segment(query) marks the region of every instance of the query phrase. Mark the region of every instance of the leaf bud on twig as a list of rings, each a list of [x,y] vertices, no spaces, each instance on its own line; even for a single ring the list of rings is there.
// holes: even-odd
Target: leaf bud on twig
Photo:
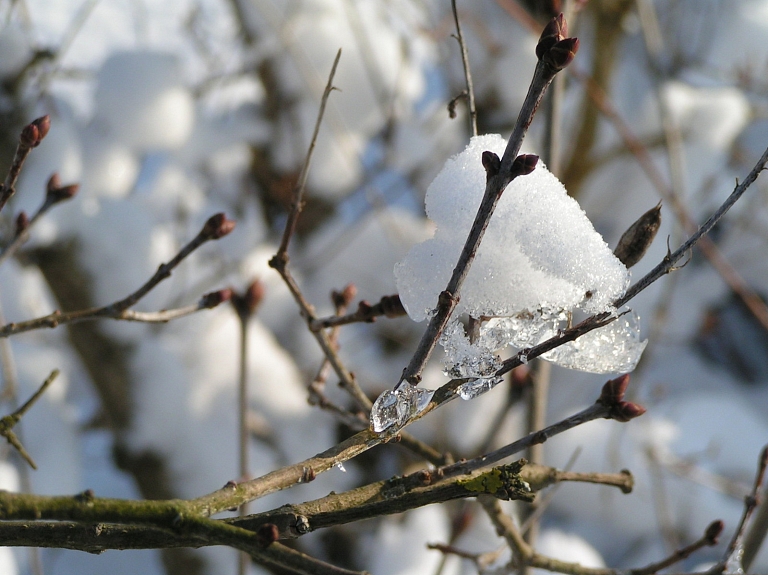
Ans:
[[[239,316],[242,320],[246,320],[253,315],[258,308],[264,298],[265,292],[264,284],[258,280],[254,280],[248,287],[243,294],[238,294],[232,291],[231,298],[232,304]]]
[[[707,528],[705,532],[705,538],[708,544],[708,545],[712,546],[716,545],[721,534],[724,528],[724,522],[721,520],[716,520],[711,523]]]
[[[574,59],[579,47],[579,40],[576,38],[567,38],[558,42],[544,54],[540,60],[556,71],[560,71],[569,65]]]
[[[382,296],[380,303],[383,312],[386,317],[391,318],[400,317],[406,315],[406,311],[398,294],[393,294],[395,295]]]
[[[233,295],[233,290],[229,288],[226,288],[205,294],[201,298],[200,306],[204,308],[211,309],[231,299]]]
[[[498,156],[498,155],[493,152],[489,151],[484,151],[482,155],[482,164],[486,172],[487,180],[488,180],[498,174],[501,165],[501,161]]]
[[[639,262],[645,254],[653,241],[658,231],[661,221],[661,201],[658,205],[646,212],[626,230],[620,239],[614,251],[614,255],[628,268],[630,268]]]
[[[70,199],[76,195],[79,189],[79,184],[70,184],[63,187],[57,173],[54,173],[49,179],[47,184],[46,199],[46,203],[50,206],[59,202]]]
[[[35,120],[23,128],[19,140],[20,145],[25,148],[30,148],[37,147],[45,137],[49,131],[50,127],[50,116],[46,115]]]
[[[534,171],[538,162],[539,158],[538,156],[531,154],[523,154],[516,157],[512,164],[511,170],[511,174],[513,177],[527,175]]]
[[[227,220],[225,213],[217,213],[209,218],[201,231],[201,235],[206,239],[211,239],[216,240],[227,235],[235,228],[236,222],[233,220]]]
[[[352,283],[348,283],[342,291],[333,290],[331,294],[332,303],[337,308],[347,308],[351,303],[357,293],[357,287]]]
[[[30,222],[26,212],[22,211],[17,215],[15,223],[15,235],[19,236],[27,230],[30,224]]]
[[[536,52],[537,58],[541,60],[546,53],[558,42],[567,37],[567,23],[562,13],[550,20],[543,30],[536,47]]]
[[[598,402],[608,405],[617,402],[622,401],[630,380],[630,374],[625,374],[617,378],[610,380],[604,384]]]
[[[260,280],[256,279],[249,285],[242,297],[251,315],[256,311],[263,300],[265,293],[265,286]]]
[[[634,403],[623,400],[630,379],[629,374],[625,374],[617,378],[608,381],[603,387],[597,402],[608,408],[608,414],[604,417],[621,422],[626,422],[642,415],[647,411],[644,407]]]

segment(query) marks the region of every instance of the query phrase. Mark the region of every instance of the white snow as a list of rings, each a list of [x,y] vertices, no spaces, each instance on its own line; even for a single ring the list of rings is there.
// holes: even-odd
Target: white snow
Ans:
[[[492,354],[509,343],[521,346],[532,345],[555,334],[564,324],[552,319],[564,319],[561,313],[578,310],[588,313],[607,311],[629,284],[629,272],[616,258],[578,205],[545,166],[540,164],[531,174],[515,179],[502,195],[461,291],[454,319],[465,313],[474,318],[507,316],[512,321],[501,330],[489,325],[481,326],[480,338],[471,344],[465,340],[460,326],[456,323],[449,327],[443,341],[448,358],[447,372],[453,377],[487,376],[498,367]],[[439,293],[446,287],[470,229],[485,188],[485,173],[480,160],[483,151],[489,150],[502,155],[507,142],[497,134],[473,138],[464,152],[448,160],[427,191],[425,210],[437,227],[434,237],[414,247],[394,268],[402,301],[412,319],[421,321],[432,315]],[[643,345],[639,340],[637,322],[621,321],[595,332],[588,340],[550,355],[548,359],[576,369],[601,373],[631,370],[638,361]],[[523,343],[519,333],[529,334]]]
[[[178,58],[172,54],[153,51],[133,51],[113,54],[104,63],[98,74],[95,98],[97,120],[108,126],[111,137],[131,148],[141,152],[162,149],[174,149],[184,144],[192,131],[194,123],[194,102],[190,92],[183,82]]]

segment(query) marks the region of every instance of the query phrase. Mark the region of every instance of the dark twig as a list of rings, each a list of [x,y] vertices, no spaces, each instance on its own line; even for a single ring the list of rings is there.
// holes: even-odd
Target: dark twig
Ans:
[[[291,238],[294,233],[303,205],[303,197],[312,156],[328,99],[333,89],[333,80],[341,53],[339,49],[333,65],[322,97],[314,132],[300,176],[293,193],[292,207],[287,220],[281,243],[275,256],[269,261],[269,265],[279,273],[300,309],[300,313],[310,326],[316,318],[314,307],[308,302],[288,268],[289,257],[287,251]],[[359,386],[351,372],[344,366],[327,334],[323,330],[312,332],[314,336],[340,380],[342,387],[346,389],[364,411],[370,411],[372,403]]]
[[[600,398],[591,406],[577,413],[539,431],[530,434],[516,441],[494,451],[472,459],[445,466],[440,469],[444,476],[449,477],[483,468],[526,449],[533,445],[544,443],[549,438],[589,421],[602,418],[611,419],[624,422],[639,416],[645,412],[644,408],[633,403],[624,401],[624,396],[629,380],[629,376],[625,375],[609,381],[604,385]]]
[[[709,572],[712,575],[721,575],[728,567],[730,572],[736,572],[728,565],[732,560],[739,564],[737,568],[742,568],[743,550],[743,541],[749,520],[759,503],[759,496],[768,466],[768,444],[761,451],[753,487],[750,493],[745,499],[744,510],[738,526],[720,562],[713,567]]]
[[[732,193],[704,224],[673,253],[668,253],[659,264],[629,288],[625,294],[613,302],[613,307],[619,309],[661,277],[675,270],[675,266],[720,220],[758,177],[768,162],[768,150],[767,148],[746,178],[736,185]],[[502,375],[524,363],[523,358],[527,361],[540,356],[595,329],[605,326],[615,320],[617,316],[604,312],[590,317],[575,326],[562,331],[551,338],[531,348],[521,350],[518,354],[503,362],[503,366],[495,375]]]
[[[469,116],[470,132],[472,136],[477,136],[477,115],[472,77],[469,62],[468,51],[463,36],[455,0],[451,0],[452,10],[456,28],[456,38],[459,44],[466,84],[466,93]]]
[[[337,314],[337,315],[316,319],[311,322],[309,327],[311,331],[318,331],[322,329],[361,322],[366,323],[371,323],[375,321],[377,317],[384,316],[390,318],[400,317],[407,314],[397,294],[382,297],[379,302],[373,305],[364,300],[359,302],[357,310],[352,313],[344,315]]]
[[[239,475],[242,480],[250,479],[249,450],[248,408],[248,327],[249,321],[258,308],[264,296],[264,285],[256,279],[251,283],[243,294],[233,293],[230,300],[238,316],[240,331],[239,381],[238,388],[238,434],[239,456]],[[249,554],[240,552],[238,556],[238,575],[245,575],[250,559]],[[239,516],[242,517],[248,514],[248,502],[239,507]]]
[[[21,406],[12,413],[1,418],[0,421],[0,433],[19,453],[33,469],[38,469],[32,458],[23,446],[13,430],[23,416],[37,401],[52,383],[59,374],[59,370],[53,370],[49,376],[35,393]]]
[[[0,254],[0,266],[9,258],[13,256],[21,245],[28,240],[29,236],[30,230],[50,208],[59,203],[71,199],[77,193],[79,186],[76,184],[71,184],[63,187],[60,182],[57,174],[53,174],[49,180],[47,186],[47,193],[42,203],[31,219],[27,219],[26,214],[20,213],[16,221],[16,231],[13,239],[9,245]]]
[[[517,566],[528,566],[571,575],[616,575],[620,573],[624,575],[652,575],[688,557],[696,551],[704,547],[715,545],[724,525],[720,520],[714,522],[708,526],[703,536],[697,541],[674,552],[668,557],[661,561],[639,568],[623,570],[618,570],[610,568],[589,568],[576,563],[567,562],[544,556],[536,552],[524,539],[510,517],[504,513],[499,501],[486,496],[478,498],[495,527],[498,535],[504,537],[513,552],[513,563]]]
[[[185,246],[167,263],[161,264],[155,274],[137,290],[125,298],[109,305],[70,312],[55,311],[49,315],[17,323],[9,323],[0,327],[0,337],[6,337],[41,328],[54,328],[63,324],[102,318],[121,320],[149,322],[165,322],[192,313],[201,309],[212,308],[229,298],[231,290],[221,290],[207,294],[195,305],[168,311],[154,312],[139,312],[128,310],[134,305],[158,284],[169,277],[172,271],[190,254],[209,240],[217,240],[234,230],[235,222],[227,219],[224,213],[211,216],[196,237]]]
[[[47,115],[36,119],[22,129],[13,161],[4,182],[0,187],[0,212],[15,192],[15,186],[19,175],[25,160],[33,148],[39,146],[47,134],[50,128],[50,117]]]
[[[439,296],[435,313],[431,319],[410,362],[400,378],[416,386],[420,381],[422,372],[459,300],[461,287],[467,275],[483,236],[500,197],[510,182],[517,177],[530,173],[536,167],[536,156],[517,156],[524,137],[545,92],[555,75],[572,61],[578,48],[578,39],[565,37],[567,32],[563,16],[551,21],[544,31],[537,47],[538,62],[526,97],[502,158],[490,152],[483,153],[483,164],[487,173],[486,189],[474,221],[458,261],[446,288]]]
[[[341,49],[339,49],[333,63],[329,78],[320,101],[320,106],[317,118],[307,154],[298,179],[293,191],[292,204],[292,208],[288,215],[288,218],[277,254],[287,254],[288,247],[291,239],[295,232],[299,217],[303,208],[303,196],[316,143],[329,95],[334,88],[332,84],[341,55]]]
[[[598,108],[612,123],[629,150],[637,159],[639,164],[661,196],[673,209],[677,218],[687,233],[693,234],[697,226],[672,188],[665,183],[662,175],[656,167],[648,150],[633,133],[618,113],[601,87],[573,66],[569,71],[575,78],[584,83],[589,96]],[[756,319],[768,330],[768,306],[760,297],[745,281],[722,254],[713,241],[705,236],[698,242],[698,247],[712,266],[735,293],[739,296]]]

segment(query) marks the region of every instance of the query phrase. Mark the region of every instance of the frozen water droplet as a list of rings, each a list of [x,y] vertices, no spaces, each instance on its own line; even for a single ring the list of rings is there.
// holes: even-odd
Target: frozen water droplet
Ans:
[[[377,399],[372,407],[371,416],[371,420],[374,431],[381,432],[395,424],[397,420],[397,413],[396,406],[398,399],[396,392],[392,390],[385,390]]]
[[[342,472],[346,473],[346,470],[344,466],[341,462],[337,462],[335,466]]]
[[[520,353],[518,356],[520,360],[523,365],[527,365],[528,363],[528,354],[526,353]]]
[[[480,378],[466,382],[457,388],[457,392],[463,400],[470,400],[485,393],[502,381],[501,377],[497,377],[493,378]]]
[[[387,390],[381,394],[374,404],[371,413],[371,420],[374,431],[381,432],[392,427],[396,430],[400,428],[412,418],[423,411],[429,404],[435,391],[415,387],[405,382],[401,382],[392,390]]]

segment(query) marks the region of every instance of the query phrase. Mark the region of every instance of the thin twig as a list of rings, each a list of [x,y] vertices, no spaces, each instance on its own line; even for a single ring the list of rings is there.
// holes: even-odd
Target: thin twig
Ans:
[[[321,98],[319,110],[313,133],[304,163],[294,189],[292,199],[292,208],[288,215],[288,217],[277,255],[287,257],[287,252],[290,241],[295,232],[297,223],[303,207],[303,197],[314,151],[329,95],[334,88],[332,84],[341,55],[341,49],[339,49],[333,63],[325,89]]]
[[[309,326],[311,331],[315,332],[325,328],[335,327],[355,323],[371,323],[375,321],[377,317],[385,317],[392,318],[404,316],[406,312],[401,302],[398,294],[387,296],[383,296],[380,301],[373,305],[364,300],[359,303],[356,311],[347,315],[338,314],[324,318],[313,319]]]
[[[610,568],[595,568],[585,567],[579,564],[559,560],[544,556],[536,552],[523,538],[513,521],[503,510],[499,501],[487,496],[482,496],[478,499],[494,525],[498,534],[503,537],[513,552],[513,565],[518,566],[528,566],[571,575],[651,575],[690,556],[694,552],[704,547],[715,545],[724,525],[719,521],[710,524],[701,538],[695,542],[676,551],[663,560],[640,568],[621,570]]]
[[[720,562],[713,567],[709,572],[713,575],[719,575],[723,573],[731,560],[735,560],[741,567],[743,555],[743,541],[748,523],[759,502],[759,495],[761,490],[768,465],[768,444],[761,451],[759,459],[753,487],[750,493],[745,499],[744,510],[738,526]]]
[[[16,219],[16,231],[14,237],[11,242],[3,251],[0,255],[0,265],[6,261],[9,257],[13,256],[20,246],[28,240],[31,229],[50,208],[64,201],[72,199],[79,189],[79,184],[61,185],[58,174],[54,174],[48,179],[46,194],[41,204],[31,219],[27,219],[27,216],[22,211]]]
[[[478,132],[477,127],[477,115],[472,77],[469,62],[468,51],[463,36],[456,4],[456,0],[451,0],[451,4],[456,28],[456,38],[459,44],[466,85],[466,92],[470,130],[472,137],[477,136]]]
[[[52,383],[59,374],[59,370],[55,368],[40,387],[25,403],[10,414],[0,418],[0,433],[19,453],[33,469],[38,469],[32,458],[23,446],[21,442],[13,431],[14,426],[17,425],[25,413],[33,406]]]
[[[152,322],[166,322],[202,309],[214,307],[227,299],[231,293],[227,289],[205,295],[197,304],[183,308],[158,312],[138,312],[127,309],[134,305],[158,284],[169,277],[174,269],[189,255],[207,241],[219,239],[231,232],[235,225],[233,221],[227,220],[224,214],[216,214],[210,218],[196,237],[185,246],[167,263],[161,264],[155,274],[137,290],[125,298],[109,305],[68,312],[55,311],[49,315],[21,322],[13,322],[0,326],[0,337],[6,337],[41,328],[54,328],[63,324],[102,318],[131,321]]]
[[[16,151],[7,175],[2,185],[0,185],[0,211],[4,208],[9,199],[14,195],[16,183],[24,163],[32,148],[36,147],[40,144],[47,134],[50,128],[50,117],[46,115],[35,120],[23,128],[20,134]]]
[[[280,274],[299,307],[302,316],[310,326],[316,318],[314,307],[307,301],[288,267],[289,257],[287,251],[291,239],[294,233],[303,205],[303,197],[312,157],[323,116],[328,99],[333,89],[333,80],[341,53],[339,49],[333,65],[322,97],[313,135],[302,170],[293,194],[291,211],[289,213],[282,239],[276,255],[269,261],[269,265]],[[348,391],[362,409],[368,412],[373,404],[359,386],[351,372],[344,366],[327,334],[323,331],[312,332],[340,380],[342,387]]]
[[[494,451],[466,461],[462,461],[443,467],[439,470],[447,477],[468,473],[487,466],[518,453],[534,445],[543,443],[549,438],[582,424],[596,419],[605,418],[608,414],[608,408],[602,404],[596,403],[586,409],[561,421],[536,432],[527,435],[520,439]]]
[[[677,218],[687,233],[693,234],[697,226],[673,190],[665,183],[663,177],[656,167],[647,149],[632,132],[611,103],[606,93],[584,73],[573,67],[569,72],[584,84],[590,97],[598,108],[614,126],[627,147],[637,159],[639,164],[661,196],[673,209]],[[698,246],[702,253],[727,284],[742,300],[750,311],[766,330],[768,330],[768,306],[760,297],[743,279],[723,255],[712,240],[704,236]]]
[[[551,50],[545,51],[544,35],[537,46],[537,54],[541,50],[529,89],[502,158],[489,154],[484,160],[487,173],[486,189],[460,256],[445,290],[440,293],[435,311],[408,365],[400,378],[416,386],[420,382],[422,373],[459,300],[461,287],[468,273],[491,217],[502,194],[510,182],[518,176],[530,173],[535,166],[535,157],[518,156],[523,139],[545,92],[555,75],[571,61],[578,47],[578,40],[559,37],[560,39]],[[559,45],[563,50],[563,54],[558,53],[557,68],[550,61]],[[564,25],[561,19],[553,23]],[[544,32],[548,32],[552,22]]]

